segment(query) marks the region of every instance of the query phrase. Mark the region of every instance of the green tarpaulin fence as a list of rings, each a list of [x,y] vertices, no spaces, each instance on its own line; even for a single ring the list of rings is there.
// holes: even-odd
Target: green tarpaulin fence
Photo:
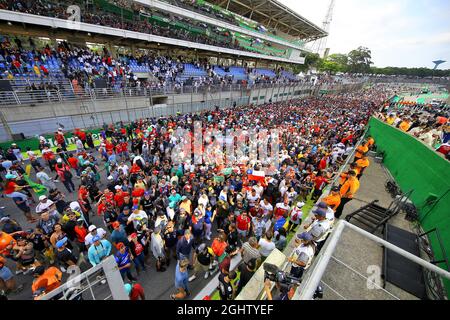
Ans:
[[[414,189],[410,199],[419,210],[419,220],[425,232],[434,228],[438,228],[445,251],[450,254],[450,191],[450,162],[445,159],[413,137],[375,118],[371,118],[369,125],[369,134],[373,136],[376,142],[377,150],[385,152],[384,163],[404,193]],[[435,255],[435,260],[441,260],[444,256],[435,233],[429,233],[430,242]],[[450,292],[450,281],[444,281],[448,296]],[[429,204],[430,197],[441,200],[436,203]],[[445,263],[437,264],[442,268],[447,269]]]

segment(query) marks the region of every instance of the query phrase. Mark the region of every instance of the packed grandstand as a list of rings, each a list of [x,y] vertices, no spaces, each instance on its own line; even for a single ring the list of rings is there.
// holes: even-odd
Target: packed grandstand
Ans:
[[[0,202],[0,297],[12,300],[128,300],[202,300],[393,299],[445,299],[450,288],[446,250],[450,241],[448,229],[450,144],[448,78],[430,79],[353,74],[297,73],[297,66],[305,63],[306,43],[327,36],[326,31],[276,1],[207,1],[199,0],[135,1],[96,0],[88,1],[0,1],[0,141],[0,179],[2,191]],[[369,261],[383,269],[384,285],[374,282],[377,290],[359,287],[355,278],[368,279],[364,274]],[[358,232],[360,250],[355,250],[356,242],[347,240],[343,227]],[[385,248],[382,253],[359,238],[372,236]],[[353,278],[344,278],[350,269]]]

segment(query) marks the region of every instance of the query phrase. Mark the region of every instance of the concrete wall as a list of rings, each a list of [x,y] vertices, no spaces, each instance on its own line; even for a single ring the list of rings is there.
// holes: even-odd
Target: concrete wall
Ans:
[[[206,110],[212,110],[216,106],[223,108],[231,106],[235,101],[237,105],[268,103],[270,99],[275,102],[304,97],[311,94],[311,90],[307,90],[303,87],[283,87],[221,92],[216,92],[185,94],[176,94],[155,98],[154,103],[157,99],[159,104],[152,105],[149,97],[126,97],[95,100],[88,99],[49,103],[41,103],[33,105],[25,105],[1,107],[0,111],[4,118],[0,127],[0,142],[13,140],[8,132],[8,127],[12,134],[18,134],[23,133],[26,138],[56,131],[62,125],[66,131],[79,127],[84,128],[100,127],[103,123],[108,123],[122,121],[126,122],[142,118],[173,115],[179,112],[185,113]]]

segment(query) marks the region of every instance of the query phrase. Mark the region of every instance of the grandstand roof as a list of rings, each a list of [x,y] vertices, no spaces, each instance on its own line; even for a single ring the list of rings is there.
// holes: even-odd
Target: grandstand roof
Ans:
[[[268,28],[273,28],[281,31],[291,36],[309,41],[318,39],[327,36],[327,32],[286,6],[275,0],[206,0],[209,2],[227,9],[240,15],[246,17],[259,23]]]

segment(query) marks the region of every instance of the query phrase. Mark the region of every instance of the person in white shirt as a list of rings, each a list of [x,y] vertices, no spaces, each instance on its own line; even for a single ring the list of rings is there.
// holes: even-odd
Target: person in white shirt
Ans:
[[[206,193],[207,192],[203,192],[199,199],[198,200],[198,204],[203,204],[203,208],[206,208],[209,202],[209,199]]]
[[[297,246],[293,251],[291,256],[288,259],[289,263],[291,264],[290,275],[296,278],[301,278],[304,272],[310,265],[314,256],[315,252],[315,246],[313,242],[313,236],[308,232],[304,232],[296,235],[295,242]]]
[[[136,230],[138,225],[139,224],[143,225],[146,224],[148,221],[148,216],[145,211],[141,210],[140,211],[138,206],[133,206],[133,211],[128,218],[128,223],[133,223],[133,226]]]
[[[305,229],[310,232],[313,237],[313,240],[316,245],[317,249],[316,248],[316,253],[318,253],[324,244],[326,239],[331,231],[331,223],[326,217],[326,211],[320,208],[311,212],[314,214],[313,222],[308,225],[305,225]]]
[[[321,201],[317,206],[318,209],[321,209],[325,210],[326,214],[325,218],[330,222],[330,226],[332,226],[334,222],[335,218],[334,214],[334,210],[328,206],[325,202]]]
[[[260,207],[263,211],[263,217],[271,216],[273,212],[273,207],[270,202],[269,202],[267,198],[264,198],[264,199],[260,201]]]
[[[288,226],[286,231],[289,232],[294,231],[297,226],[301,224],[303,214],[302,209],[305,204],[306,203],[299,201],[293,208],[290,212],[289,217],[289,221]]]
[[[257,192],[253,187],[252,190],[247,192],[246,196],[248,203],[248,205],[250,208],[255,206],[256,202],[260,199],[260,197],[257,193]]]
[[[123,174],[126,176],[128,176],[129,171],[129,167],[123,162],[121,162],[120,167],[119,165],[118,170],[122,170]]]
[[[434,141],[435,140],[431,131],[431,129],[426,129],[421,133],[418,138],[424,142],[427,146],[432,147],[433,147]]]
[[[46,170],[42,167],[41,166],[38,170],[40,171],[36,174],[37,182],[43,185],[49,190],[56,189],[56,186],[52,178],[43,170]]]
[[[50,215],[55,217],[60,220],[60,214],[59,214],[53,201],[48,199],[46,195],[41,195],[39,198],[39,202],[35,209],[36,213],[40,215],[44,212],[48,211]]]
[[[275,248],[275,244],[276,243],[272,242],[273,235],[271,231],[267,231],[264,236],[260,239],[258,243],[259,247],[259,251],[263,259],[267,258]]]
[[[88,229],[89,233],[86,235],[85,240],[85,244],[88,248],[92,243],[92,239],[96,236],[99,236],[101,240],[102,239],[106,236],[106,231],[102,228],[98,228],[94,225],[90,225]]]
[[[262,185],[261,181],[259,181],[258,180],[257,185],[253,186],[253,189],[255,189],[257,194],[261,199],[262,196],[264,191],[264,187]]]

